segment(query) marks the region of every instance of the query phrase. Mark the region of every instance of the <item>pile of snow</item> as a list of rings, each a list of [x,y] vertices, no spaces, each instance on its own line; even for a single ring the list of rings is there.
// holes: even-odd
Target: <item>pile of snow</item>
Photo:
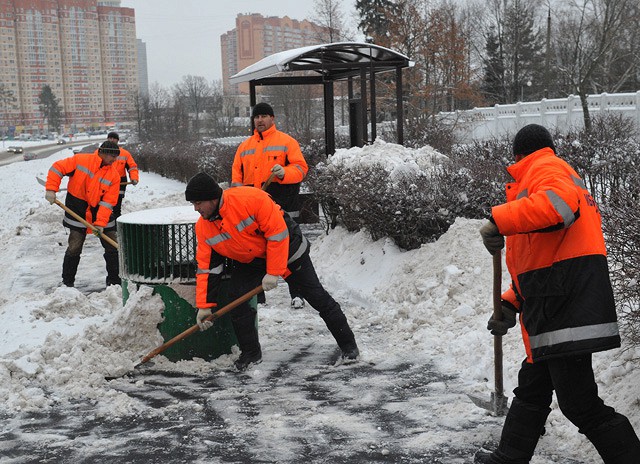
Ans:
[[[428,145],[418,149],[409,149],[401,145],[386,142],[379,138],[373,144],[347,149],[338,149],[335,154],[330,156],[327,161],[328,165],[340,166],[343,168],[352,169],[359,166],[366,166],[377,165],[389,172],[391,179],[396,179],[401,176],[410,174],[415,175],[422,172],[428,172],[437,164],[448,158]]]

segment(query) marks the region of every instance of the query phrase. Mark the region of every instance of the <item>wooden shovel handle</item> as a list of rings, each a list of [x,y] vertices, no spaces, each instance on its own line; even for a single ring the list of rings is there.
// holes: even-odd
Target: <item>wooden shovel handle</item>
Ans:
[[[502,276],[502,251],[500,250],[493,255],[493,318],[500,321],[503,317],[502,310],[501,292]],[[495,335],[494,338],[494,367],[495,389],[495,393],[497,397],[502,397],[504,392],[503,383],[503,363],[502,336]]]
[[[117,249],[119,248],[118,243],[103,233],[99,233],[98,229],[72,210],[65,205],[56,198],[55,203],[73,217],[79,221],[88,228],[94,233]]]
[[[271,173],[267,180],[265,182],[262,187],[262,190],[266,191],[267,188],[271,183],[275,177],[275,173]]]
[[[205,321],[213,321],[221,317],[239,305],[247,301],[254,296],[263,291],[262,286],[258,286],[252,290],[228,304],[206,318]],[[152,351],[142,358],[139,364],[145,363],[170,347],[177,342],[191,335],[199,330],[199,326],[196,324],[163,344]]]

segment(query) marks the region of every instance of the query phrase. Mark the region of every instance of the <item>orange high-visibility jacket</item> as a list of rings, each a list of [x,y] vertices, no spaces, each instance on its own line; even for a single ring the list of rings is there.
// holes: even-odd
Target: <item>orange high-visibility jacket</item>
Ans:
[[[112,211],[118,200],[120,179],[118,174],[111,164],[102,166],[102,159],[95,153],[80,153],[71,157],[57,161],[52,165],[48,172],[45,189],[58,192],[62,177],[69,176],[65,205],[94,225],[107,228],[113,226],[109,221]],[[66,227],[84,230],[85,226],[70,215],[66,214],[63,222]]]
[[[266,259],[266,270],[270,275],[287,276],[287,264],[289,249],[289,234],[282,209],[273,201],[267,193],[259,189],[247,187],[240,187],[223,191],[217,216],[209,221],[201,217],[197,222],[195,227],[197,242],[196,307],[201,308],[217,307],[217,295],[220,277],[224,269],[224,257],[243,263],[248,263],[257,258]]]
[[[119,146],[120,153],[113,165],[120,177],[122,182],[127,182],[127,177],[126,173],[128,172],[130,181],[139,181],[139,172],[137,164],[129,151]],[[120,194],[124,194],[125,188],[127,186],[121,186]]]
[[[236,152],[232,168],[232,187],[244,185],[250,185],[260,188],[268,178],[274,165],[279,164],[284,167],[285,173],[283,180],[275,177],[271,183],[284,184],[299,184],[305,177],[308,171],[308,166],[301,152],[298,142],[289,135],[277,130],[275,124],[262,133],[255,130],[253,135],[240,144]]]
[[[578,174],[548,147],[528,155],[507,169],[516,182],[507,184],[507,203],[492,207],[492,216],[501,234],[506,236],[506,263],[513,281],[511,287],[501,297],[520,311],[520,320],[528,361],[532,362],[556,356],[600,351],[620,346],[616,313],[606,258],[606,250],[598,207]]]

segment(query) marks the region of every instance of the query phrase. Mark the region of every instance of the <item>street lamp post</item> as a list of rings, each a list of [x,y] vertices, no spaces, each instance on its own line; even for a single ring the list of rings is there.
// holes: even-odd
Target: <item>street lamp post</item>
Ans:
[[[529,79],[526,83],[521,85],[521,96],[520,101],[523,102],[524,100],[524,90],[525,84],[527,87],[531,87],[532,85],[532,81],[530,80]]]

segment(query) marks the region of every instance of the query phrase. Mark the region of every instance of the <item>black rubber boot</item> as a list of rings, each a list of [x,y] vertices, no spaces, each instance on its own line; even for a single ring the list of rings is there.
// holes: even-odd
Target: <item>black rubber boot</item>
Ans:
[[[107,286],[112,285],[121,285],[121,280],[119,276],[119,258],[117,252],[105,252],[103,256],[105,260],[107,273],[106,284]]]
[[[342,359],[355,360],[359,355],[359,350],[356,343],[354,335],[344,314],[338,305],[337,309],[326,315],[321,315],[327,327],[335,339],[342,352]]]
[[[76,274],[80,259],[80,256],[72,256],[65,254],[64,257],[62,271],[62,280],[64,285],[68,287],[74,287],[75,279]]]
[[[602,424],[593,431],[586,434],[587,438],[593,443],[603,460],[604,464],[638,464],[640,461],[640,441],[632,426],[626,417],[615,412],[615,418]]]
[[[238,317],[232,317],[232,323],[241,352],[240,357],[234,362],[235,368],[239,371],[245,371],[250,364],[257,364],[261,362],[262,358],[262,354],[256,324],[256,312],[252,310],[248,313],[244,313]]]
[[[544,425],[551,410],[518,400],[514,398],[507,414],[498,449],[491,454],[488,460],[476,462],[484,462],[492,464],[528,464],[532,457],[540,437],[544,431]]]

